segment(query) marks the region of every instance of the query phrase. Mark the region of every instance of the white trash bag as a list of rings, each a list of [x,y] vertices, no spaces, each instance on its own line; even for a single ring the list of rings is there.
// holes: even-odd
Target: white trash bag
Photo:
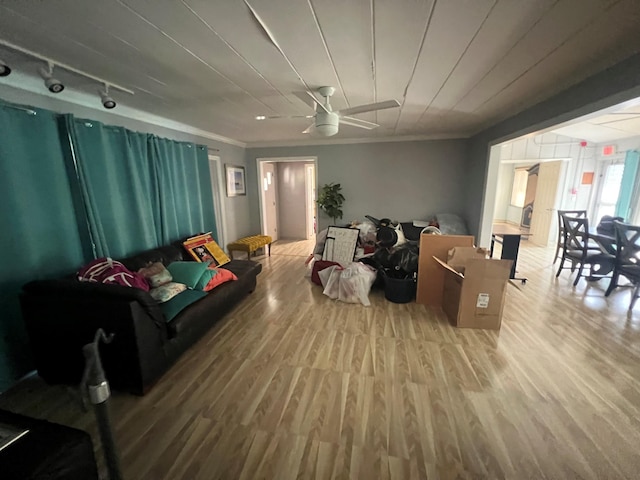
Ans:
[[[333,299],[337,299],[346,303],[360,303],[366,306],[370,306],[368,295],[377,275],[376,271],[370,266],[358,262],[354,262],[345,267],[333,266],[318,272],[324,288],[323,293]]]

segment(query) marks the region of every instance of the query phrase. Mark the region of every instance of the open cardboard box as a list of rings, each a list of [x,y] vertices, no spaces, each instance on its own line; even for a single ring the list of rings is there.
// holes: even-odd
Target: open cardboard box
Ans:
[[[510,274],[512,260],[495,260],[485,258],[486,253],[483,249],[467,248],[456,248],[450,260],[453,266],[434,256],[432,258],[444,273],[444,280],[442,302],[442,308],[452,325],[465,328],[500,329],[506,289]]]

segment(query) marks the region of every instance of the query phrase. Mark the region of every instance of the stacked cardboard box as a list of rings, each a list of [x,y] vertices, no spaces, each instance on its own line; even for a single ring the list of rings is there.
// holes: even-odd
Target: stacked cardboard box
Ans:
[[[506,289],[509,278],[512,260],[488,260],[486,250],[473,247],[473,236],[442,236],[422,234],[421,239],[417,291],[417,303],[442,308],[452,325],[459,327],[493,329],[500,329]]]

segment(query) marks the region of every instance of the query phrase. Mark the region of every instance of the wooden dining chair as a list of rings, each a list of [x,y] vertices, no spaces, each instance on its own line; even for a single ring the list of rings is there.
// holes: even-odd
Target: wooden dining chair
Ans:
[[[627,278],[633,286],[632,296],[628,310],[632,310],[640,292],[640,226],[632,225],[615,220],[614,225],[616,236],[616,253],[613,273],[610,284],[604,296],[609,296],[618,285],[619,279],[621,275]]]
[[[585,266],[589,266],[589,277],[595,279],[606,278],[606,276],[598,275],[593,266],[599,266],[598,271],[611,271],[611,268],[603,269],[602,266],[606,264],[612,265],[615,260],[614,255],[598,250],[592,250],[589,246],[589,223],[587,218],[577,217],[570,214],[561,214],[563,230],[563,251],[559,268],[555,276],[558,277],[563,269],[568,268],[573,272],[578,269],[573,285],[577,285],[582,275]],[[571,262],[571,267],[563,266],[567,260]]]
[[[564,233],[563,228],[562,215],[566,215],[579,218],[586,218],[587,214],[587,210],[557,210],[558,230],[558,234],[556,248],[553,263],[554,264],[560,256],[560,250],[563,249],[564,241]]]

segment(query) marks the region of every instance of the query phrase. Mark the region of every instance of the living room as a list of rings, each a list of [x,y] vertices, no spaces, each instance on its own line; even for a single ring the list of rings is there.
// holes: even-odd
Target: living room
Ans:
[[[338,2],[248,2],[220,6],[193,1],[158,6],[134,0],[95,5],[61,2],[55,7],[35,1],[0,4],[0,60],[13,71],[0,79],[0,100],[5,104],[36,108],[206,147],[223,173],[225,164],[245,168],[246,195],[228,196],[217,184],[212,187],[225,218],[222,246],[236,239],[262,233],[257,158],[316,158],[317,186],[339,181],[345,192],[344,221],[359,220],[367,214],[401,220],[426,219],[441,212],[462,215],[478,246],[489,247],[500,165],[491,159],[491,146],[639,97],[637,7],[633,1],[603,2],[420,2],[343,4]],[[520,478],[532,472],[555,478],[572,471],[596,478],[601,471],[585,460],[594,431],[590,430],[576,457],[563,450],[567,464],[558,459],[546,470],[540,445],[528,461],[511,458],[508,441],[490,446],[491,430],[508,436],[509,429],[482,399],[472,405],[491,422],[478,431],[483,449],[467,454],[462,450],[477,441],[472,430],[440,428],[432,454],[415,459],[414,448],[425,443],[394,434],[395,423],[379,424],[371,431],[350,433],[320,420],[333,407],[355,418],[358,410],[407,422],[427,422],[424,410],[399,419],[383,408],[316,401],[317,409],[288,419],[289,433],[279,431],[275,405],[266,406],[257,418],[247,392],[262,398],[249,384],[280,390],[295,377],[320,375],[325,397],[356,394],[339,388],[340,373],[359,371],[357,388],[401,396],[433,395],[432,408],[454,401],[476,374],[466,370],[461,342],[486,342],[496,348],[497,337],[482,333],[456,336],[438,314],[416,306],[391,308],[378,298],[373,310],[328,303],[307,284],[288,285],[275,271],[304,275],[301,259],[288,260],[276,243],[271,256],[258,257],[263,269],[255,292],[207,335],[142,398],[116,393],[117,429],[128,471],[144,478],[166,478],[172,467],[161,458],[168,452],[180,456],[178,445],[154,444],[155,465],[144,465],[144,442],[166,430],[177,443],[190,445],[173,478],[224,478],[201,451],[213,448],[216,462],[227,456],[242,464],[228,466],[235,478],[251,478],[250,457],[263,477],[276,477],[287,461],[306,463],[305,476],[339,476],[349,470],[324,471],[340,455],[375,465],[374,478],[404,478],[460,472]],[[307,354],[345,334],[365,351],[372,323],[385,332],[415,327],[416,318],[433,320],[446,371],[437,390],[425,392],[422,381],[397,384],[403,394],[380,384],[396,385],[391,377],[376,377],[386,367],[364,352],[355,366],[327,367],[330,374],[314,371],[324,360],[303,358],[303,350],[291,352],[292,370],[275,368],[266,360],[277,355],[282,321],[302,328],[300,315],[325,326],[344,316],[351,323],[330,338],[300,329],[300,342],[309,341]],[[62,406],[69,402],[62,387],[39,385],[34,395],[18,381],[34,369],[21,316],[4,316],[0,325],[0,392],[17,386],[18,395],[8,402],[22,412],[95,431],[91,417]],[[336,111],[395,99],[399,105],[374,112],[351,113],[360,127],[341,122],[338,133],[327,138],[304,132],[324,103],[317,87],[335,85],[331,104]],[[513,308],[506,318],[514,323],[500,341],[530,328],[536,342],[521,347],[531,356],[535,345],[548,353],[554,346],[544,342],[543,325],[525,326],[517,321],[528,316],[522,292],[509,292]],[[2,247],[7,259],[44,252],[48,262],[57,255],[38,239],[23,239],[18,249],[6,231]],[[48,92],[39,71],[50,64],[64,87],[61,93]],[[618,398],[606,397],[619,415],[606,421],[618,425],[636,410]],[[4,311],[15,312],[19,287],[10,277],[2,280],[13,290],[3,298]],[[3,184],[6,219],[11,217],[11,203],[19,201],[19,188]],[[233,378],[235,368],[247,375],[236,392],[214,393]],[[638,357],[623,345],[626,357],[602,357],[601,370]],[[625,364],[630,399],[637,398],[637,370]],[[103,110],[97,91],[106,85],[117,106],[111,110]],[[613,476],[628,477],[632,457],[624,456]],[[540,284],[530,290],[538,303],[549,294]],[[173,408],[180,409],[180,421],[174,424],[162,416]],[[370,336],[374,345],[389,349],[388,336]],[[576,412],[547,410],[561,423]],[[167,404],[145,419],[144,406],[156,409],[166,393]],[[11,168],[10,148],[2,151],[3,168]],[[220,379],[207,379],[205,365],[216,369]],[[554,430],[555,441],[570,437],[567,429]],[[207,390],[207,407],[191,398]],[[316,96],[309,107],[294,92]],[[304,387],[288,396],[304,402]],[[615,464],[609,451],[602,455],[603,465]],[[318,229],[328,226],[332,219],[320,215]],[[533,400],[536,381],[523,388]],[[177,383],[193,370],[198,376],[185,383]],[[30,279],[40,278],[36,269],[23,274]],[[638,439],[626,430],[620,441]],[[135,96],[116,89],[113,84],[135,91]],[[608,350],[615,351],[615,341],[607,337]],[[234,412],[233,395],[243,405]],[[365,428],[355,420],[345,428]],[[521,415],[530,403],[517,403]],[[502,407],[508,409],[509,395],[503,396]],[[402,323],[403,316],[411,317],[411,327]],[[582,394],[589,389],[580,383],[576,391]],[[522,261],[535,266],[535,255]],[[502,381],[524,382],[523,376]],[[446,390],[447,379],[458,387]],[[232,419],[227,431],[222,418]],[[0,148],[13,140],[3,137]]]

